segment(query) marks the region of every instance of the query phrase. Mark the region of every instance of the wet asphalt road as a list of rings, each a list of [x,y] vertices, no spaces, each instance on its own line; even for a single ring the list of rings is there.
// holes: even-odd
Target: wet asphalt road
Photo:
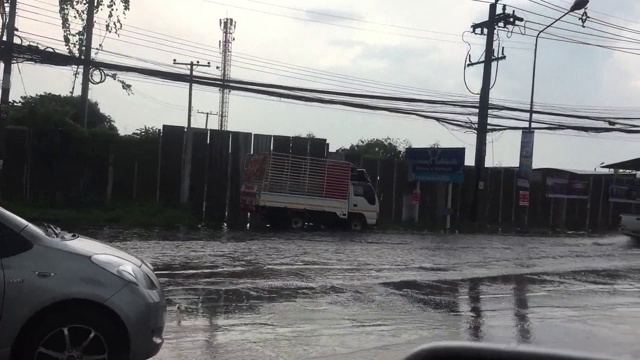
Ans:
[[[413,234],[382,234],[308,233],[302,234],[199,232],[126,232],[105,229],[92,235],[114,242],[115,246],[145,258],[154,266],[167,294],[169,308],[165,333],[166,343],[157,359],[400,359],[418,346],[436,341],[462,340],[531,345],[640,358],[640,243],[621,236],[601,238],[522,238],[502,236],[436,236]]]

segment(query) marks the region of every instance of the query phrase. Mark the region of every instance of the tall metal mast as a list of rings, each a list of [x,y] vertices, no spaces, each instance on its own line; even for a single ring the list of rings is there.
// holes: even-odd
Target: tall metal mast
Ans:
[[[225,18],[220,20],[220,27],[223,33],[222,39],[219,43],[220,50],[222,55],[221,66],[220,68],[223,81],[223,86],[220,90],[220,106],[218,114],[219,116],[219,124],[218,128],[221,130],[228,130],[228,124],[229,102],[230,90],[225,87],[226,81],[230,79],[232,52],[232,44],[235,39],[234,35],[237,23],[231,18]]]

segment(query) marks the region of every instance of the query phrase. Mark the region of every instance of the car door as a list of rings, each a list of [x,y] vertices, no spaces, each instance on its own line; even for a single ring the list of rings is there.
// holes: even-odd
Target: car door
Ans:
[[[28,251],[33,247],[33,244],[5,225],[0,222],[0,321],[2,321],[5,297],[7,279],[6,278],[5,266],[4,264],[7,258],[8,259]]]
[[[0,322],[2,321],[5,286],[5,278],[2,259],[3,259],[6,251],[5,248],[4,241],[4,237],[0,235]]]
[[[22,322],[16,321],[15,312],[12,311],[11,306],[20,306],[25,307],[22,299],[30,299],[26,296],[22,297],[19,301],[11,301],[12,288],[14,289],[23,287],[24,280],[25,266],[15,266],[16,263],[20,264],[23,260],[23,256],[31,250],[34,246],[31,242],[17,232],[0,222],[0,311],[0,349],[5,349],[11,346],[14,337],[17,332],[14,328],[21,326]],[[37,293],[32,291],[33,294]]]
[[[2,259],[0,255],[0,323],[2,320],[4,297],[4,295],[5,281],[3,268],[2,263]],[[2,254],[2,242],[0,239],[0,254]]]

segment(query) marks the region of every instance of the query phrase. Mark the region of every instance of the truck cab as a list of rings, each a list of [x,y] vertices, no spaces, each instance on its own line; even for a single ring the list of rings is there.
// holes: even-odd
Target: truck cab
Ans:
[[[367,226],[377,226],[379,215],[379,200],[376,192],[372,184],[371,178],[365,169],[359,169],[352,166],[351,171],[351,187],[349,201],[349,213],[348,222],[351,230],[360,230]]]
[[[351,190],[349,202],[349,216],[348,220],[350,229],[358,231],[367,226],[375,226],[378,224],[379,212],[379,200],[375,191],[372,185],[369,181],[351,181]]]

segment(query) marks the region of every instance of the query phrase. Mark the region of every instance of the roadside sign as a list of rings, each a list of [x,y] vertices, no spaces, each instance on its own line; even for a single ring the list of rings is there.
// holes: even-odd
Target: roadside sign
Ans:
[[[517,182],[519,187],[528,188],[530,187],[530,183],[533,161],[533,157],[534,143],[535,133],[532,131],[522,131],[521,141],[520,158],[518,182]]]
[[[413,194],[412,195],[412,201],[414,205],[416,205],[420,203],[421,196],[421,192],[418,190],[414,190]]]
[[[519,200],[520,206],[523,206],[528,207],[530,204],[530,192],[528,191],[520,191],[519,196]]]
[[[465,148],[407,148],[405,158],[410,162],[411,174],[410,180],[426,182],[443,183],[464,183]]]
[[[546,193],[548,198],[571,199],[583,199],[588,200],[589,198],[590,185],[588,181],[571,180],[556,178],[547,178],[546,181],[547,189]]]

